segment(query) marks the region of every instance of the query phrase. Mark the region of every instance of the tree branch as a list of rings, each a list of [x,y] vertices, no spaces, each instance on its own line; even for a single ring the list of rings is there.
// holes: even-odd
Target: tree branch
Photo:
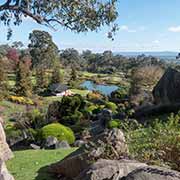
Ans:
[[[27,9],[25,9],[19,6],[19,0],[16,1],[15,5],[10,5],[11,0],[8,0],[7,2],[0,6],[0,11],[4,11],[8,10],[13,11],[18,11],[25,15],[26,16],[30,17],[31,18],[37,22],[37,23],[42,24],[43,24],[44,21],[48,26],[49,26],[54,29],[56,29],[49,23],[51,22],[55,22],[63,26],[65,26],[69,28],[69,29],[73,29],[71,27],[66,25],[62,22],[57,19],[52,19],[54,18],[49,19],[45,18],[38,14],[36,14],[36,15],[32,13],[32,12]]]

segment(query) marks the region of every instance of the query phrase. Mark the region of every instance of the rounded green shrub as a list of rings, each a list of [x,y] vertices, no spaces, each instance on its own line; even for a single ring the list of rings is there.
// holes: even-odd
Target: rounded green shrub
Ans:
[[[66,140],[69,144],[73,144],[75,140],[74,132],[68,127],[65,126],[59,123],[54,123],[47,125],[42,128],[40,132],[41,135],[40,135],[42,139],[46,139],[48,136],[52,136],[57,138],[59,141]]]
[[[112,129],[115,128],[119,128],[120,127],[120,123],[119,120],[111,120],[110,122],[109,120],[108,127],[108,128]]]
[[[116,104],[112,102],[107,102],[105,106],[107,108],[111,110],[113,111],[111,112],[116,112],[117,108],[118,108]]]

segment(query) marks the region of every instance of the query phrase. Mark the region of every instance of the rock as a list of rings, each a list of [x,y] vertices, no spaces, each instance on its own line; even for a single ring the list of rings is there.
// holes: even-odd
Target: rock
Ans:
[[[93,164],[84,171],[77,177],[76,176],[75,180],[114,180],[119,179],[123,177],[128,175],[129,173],[137,168],[146,166],[146,164],[130,160],[109,160],[101,159],[97,161],[97,162]]]
[[[180,103],[180,92],[179,94],[180,88],[180,72],[177,71],[177,70],[170,68],[168,68],[164,74],[155,87],[154,86],[153,93],[154,99],[157,104],[161,104],[176,103]]]
[[[93,133],[93,136],[95,136],[103,132],[105,128],[106,128],[108,123],[112,118],[113,114],[112,116],[112,111],[108,109],[103,109],[98,115],[93,118],[96,120],[91,123],[90,131],[92,135]]]
[[[0,180],[14,180],[13,176],[9,173],[6,167],[5,162],[4,163],[1,159],[0,162]]]
[[[3,122],[1,118],[0,119],[0,180],[14,180],[14,179],[8,171],[6,167],[5,162],[6,161],[13,157],[13,155],[6,141],[6,137],[2,126],[1,122]]]
[[[112,118],[112,111],[108,109],[103,109],[99,115],[99,118],[101,126],[105,128],[107,124]]]
[[[133,116],[134,118],[138,119],[138,121],[142,123],[144,122],[139,120],[144,117],[157,116],[164,114],[173,113],[171,112],[176,113],[179,111],[180,107],[180,103],[175,103],[173,104],[162,104],[144,107],[136,109],[136,110]]]
[[[130,173],[125,177],[120,180],[180,180],[180,172],[175,171],[163,168],[152,166],[147,166],[149,167],[144,167],[138,168],[133,171]]]
[[[81,140],[76,140],[74,143],[75,148],[76,147],[80,147],[84,145],[85,143],[85,141]]]
[[[106,130],[105,132],[93,139],[93,143],[88,143],[83,146],[61,161],[50,166],[50,172],[55,173],[57,176],[62,175],[68,178],[74,178],[76,177],[85,170],[91,165],[93,161],[92,160],[96,159],[96,160],[107,156],[112,159],[114,158],[118,159],[123,155],[128,153],[128,149],[127,144],[126,144],[124,135],[121,130],[117,129],[112,129],[114,130]],[[113,149],[111,153],[110,152],[110,156],[105,153],[107,152],[102,149],[104,149],[104,145],[113,146]],[[95,144],[94,148],[91,144]],[[90,147],[90,149],[87,148]]]
[[[1,122],[0,125],[0,159],[4,161],[6,161],[12,158],[13,156],[13,155],[7,143],[6,142],[6,138]]]
[[[61,161],[50,166],[49,171],[52,173],[57,175],[57,177],[61,175],[67,178],[75,178],[77,176],[90,165],[90,162],[89,162],[87,157],[87,153],[85,153],[83,148],[80,148],[74,152]]]
[[[40,146],[34,144],[30,144],[30,146],[32,149],[39,150],[40,148]]]
[[[114,159],[118,159],[122,157],[123,156],[127,156],[129,152],[128,149],[128,147],[126,143],[124,134],[120,129],[116,128],[115,128],[111,130],[106,129],[103,133],[96,137],[93,141],[95,145],[96,146],[92,148],[92,152],[90,149],[89,151],[89,155],[91,155],[95,157],[97,159],[103,158]],[[106,151],[103,151],[107,148],[104,146],[108,146],[109,152],[110,153],[108,156]],[[98,157],[96,156],[97,154],[98,156]]]
[[[70,147],[69,143],[66,141],[60,141],[62,142],[57,142],[55,145],[55,149],[69,149]]]
[[[56,143],[57,145],[58,141],[56,137],[50,136],[46,138],[45,143],[45,148],[53,148],[54,150]]]

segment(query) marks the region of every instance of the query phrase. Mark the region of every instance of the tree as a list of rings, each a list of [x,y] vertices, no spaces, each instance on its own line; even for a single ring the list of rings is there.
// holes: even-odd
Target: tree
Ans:
[[[69,29],[76,32],[82,32],[93,31],[98,30],[101,26],[108,25],[115,21],[118,15],[116,5],[117,0],[75,0],[71,1],[67,0],[42,0],[44,1],[36,0],[3,0],[0,4],[0,21],[4,22],[4,24],[10,26],[11,20],[16,25],[20,25],[24,18],[31,18],[38,23],[48,26],[53,27],[58,24],[65,28]],[[9,29],[9,34],[13,33]],[[108,36],[112,36],[109,33]],[[111,30],[114,31],[114,28]]]
[[[16,78],[15,91],[17,95],[21,96],[30,97],[32,94],[32,88],[31,75],[29,67],[25,62],[23,58],[25,57],[22,57],[24,56],[20,57],[20,61],[18,63],[16,70]]]
[[[53,43],[52,37],[49,33],[44,31],[34,30],[29,36],[29,40],[31,41],[29,45],[30,51],[30,53],[32,57],[32,66],[35,67],[40,67],[41,65],[41,68],[49,68],[53,67],[58,55],[58,48],[54,42]]]
[[[49,84],[49,78],[46,72],[43,68],[40,68],[36,69],[36,92],[39,93],[43,92],[48,86]]]
[[[71,75],[71,79],[69,80],[74,81],[78,80],[77,79],[77,73],[75,68],[73,67],[72,66]]]
[[[78,67],[83,65],[84,63],[84,62],[79,53],[76,49],[72,48],[68,48],[68,49],[63,50],[60,55],[62,65],[66,67],[68,66],[72,66],[78,68]]]
[[[23,47],[25,45],[20,41],[16,41],[12,43],[12,47],[18,49]]]
[[[60,69],[59,66],[56,66],[53,70],[51,81],[51,84],[62,83],[63,81],[63,76],[61,72],[60,73]]]
[[[6,67],[5,69],[5,64],[1,58],[0,60],[0,65],[1,63],[0,70],[0,100],[3,100],[8,94],[8,85],[7,76],[5,71]]]

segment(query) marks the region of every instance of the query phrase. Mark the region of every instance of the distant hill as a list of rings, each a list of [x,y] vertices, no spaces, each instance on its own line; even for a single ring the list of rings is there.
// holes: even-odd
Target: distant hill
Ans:
[[[151,56],[158,57],[158,58],[170,60],[175,60],[177,55],[178,55],[178,52],[165,51],[159,52],[147,51],[145,52],[116,52],[113,54],[118,54],[130,57],[133,57],[131,56],[135,57],[139,55],[146,54],[144,55]]]

